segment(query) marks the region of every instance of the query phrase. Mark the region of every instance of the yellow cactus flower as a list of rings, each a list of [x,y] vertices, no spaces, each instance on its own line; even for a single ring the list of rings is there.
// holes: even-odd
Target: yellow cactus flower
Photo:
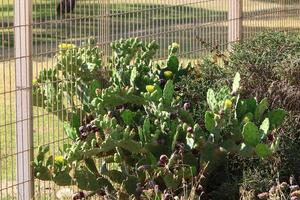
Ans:
[[[64,163],[64,161],[65,161],[63,156],[55,156],[54,161],[57,163]]]
[[[253,120],[253,114],[249,112],[249,113],[246,114],[243,119],[242,122],[246,124],[247,123]]]
[[[37,79],[33,79],[32,84],[33,85],[37,85],[38,83]]]
[[[233,105],[233,102],[231,100],[227,99],[226,98],[224,105],[225,109],[231,109]]]
[[[62,44],[58,44],[60,45],[58,46],[60,50],[66,50],[76,48],[76,45],[74,44],[60,43]]]
[[[172,71],[166,71],[165,70],[164,75],[166,78],[171,78],[173,75]]]
[[[155,88],[155,86],[153,85],[147,85],[146,88],[147,92],[151,93],[154,92]]]
[[[172,47],[178,49],[180,48],[180,45],[177,43],[172,43]]]

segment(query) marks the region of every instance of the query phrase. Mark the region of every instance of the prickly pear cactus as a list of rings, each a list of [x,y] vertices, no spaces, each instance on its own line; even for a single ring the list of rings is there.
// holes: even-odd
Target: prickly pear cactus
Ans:
[[[256,155],[262,158],[268,157],[275,150],[278,143],[276,139],[276,128],[284,121],[284,110],[269,111],[266,99],[258,103],[255,99],[241,99],[238,92],[240,79],[238,73],[233,82],[232,92],[227,86],[218,91],[208,90],[207,99],[210,109],[205,113],[204,124],[196,123],[187,103],[182,106],[174,91],[174,83],[182,76],[189,73],[190,65],[185,67],[181,65],[177,56],[179,45],[174,42],[169,48],[169,56],[166,63],[154,64],[153,58],[158,46],[154,42],[146,43],[136,39],[120,40],[112,44],[114,54],[109,60],[109,65],[113,71],[107,88],[97,88],[89,106],[90,112],[82,122],[74,120],[64,124],[64,129],[72,144],[63,146],[60,157],[48,156],[49,147],[41,147],[33,164],[36,178],[43,180],[51,180],[61,186],[74,185],[83,190],[88,190],[100,195],[109,195],[121,197],[127,199],[139,199],[146,196],[151,198],[168,196],[171,191],[177,191],[182,185],[194,179],[202,170],[205,163],[212,163],[228,153],[234,153],[246,156],[252,156]]]
[[[256,155],[262,158],[265,158],[269,156],[275,151],[278,144],[278,140],[276,136],[276,127],[280,126],[283,122],[286,114],[284,110],[280,109],[270,110],[267,99],[264,99],[259,102],[254,98],[246,99],[241,99],[238,93],[240,79],[240,75],[237,73],[234,79],[231,93],[227,93],[222,94],[223,98],[216,98],[217,93],[209,89],[207,96],[208,104],[211,110],[206,112],[205,119],[205,125],[206,129],[209,133],[209,139],[214,143],[218,144],[218,148],[222,148],[223,151],[230,152],[233,150],[243,156],[254,156]]]

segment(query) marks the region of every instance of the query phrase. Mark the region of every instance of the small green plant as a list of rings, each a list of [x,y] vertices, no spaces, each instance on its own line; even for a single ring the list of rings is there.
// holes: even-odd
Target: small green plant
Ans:
[[[191,64],[185,67],[180,64],[177,55],[179,44],[173,43],[169,48],[169,56],[166,63],[158,64],[153,61],[157,46],[155,42],[147,43],[135,39],[119,40],[111,45],[115,53],[109,60],[109,64],[112,74],[108,85],[105,89],[96,88],[94,97],[89,104],[91,118],[77,129],[70,123],[65,124],[66,133],[73,143],[62,148],[60,157],[46,156],[49,151],[49,147],[40,147],[37,157],[33,164],[36,178],[43,180],[51,180],[60,186],[75,185],[82,190],[93,191],[100,195],[111,195],[127,199],[133,198],[168,199],[178,196],[184,196],[187,190],[193,191],[194,196],[202,196],[204,191],[201,185],[201,176],[209,165],[214,165],[228,154],[239,154],[243,156],[257,156],[266,160],[276,149],[278,142],[275,132],[284,119],[285,112],[281,109],[269,110],[267,100],[257,102],[254,98],[248,99],[240,99],[239,92],[240,75],[236,75],[231,89],[225,86],[217,92],[209,88],[207,94],[207,103],[210,109],[205,113],[204,126],[195,121],[193,114],[189,111],[187,103],[183,105],[175,92],[175,83],[190,72]]]

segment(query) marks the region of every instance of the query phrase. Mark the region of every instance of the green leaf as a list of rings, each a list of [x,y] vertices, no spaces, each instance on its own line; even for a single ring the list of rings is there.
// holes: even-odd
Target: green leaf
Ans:
[[[49,156],[46,162],[46,165],[45,166],[47,167],[51,165],[53,165],[54,161],[54,156],[52,155],[50,156]]]
[[[171,105],[173,99],[174,89],[173,81],[172,80],[168,80],[163,91],[163,95],[164,103],[167,105]]]
[[[245,114],[250,113],[254,113],[256,109],[257,103],[256,99],[254,98],[250,98],[248,99],[240,100],[237,105],[237,111],[236,109],[238,119],[241,120],[244,116]]]
[[[98,189],[100,186],[100,188],[105,189],[109,191],[113,191],[114,189],[111,183],[110,182],[110,181],[103,177],[98,177],[100,178],[97,178]]]
[[[104,141],[99,148],[94,148],[85,152],[84,154],[85,158],[86,158],[98,155],[98,154],[110,152],[112,150],[116,147],[116,145],[114,141],[110,139],[108,139]]]
[[[125,100],[125,103],[128,103],[140,105],[144,105],[145,103],[145,99],[142,97],[137,95],[131,94],[126,94],[126,96],[122,99]]]
[[[124,110],[121,115],[122,118],[125,124],[130,125],[133,123],[135,115],[135,113],[129,110]]]
[[[261,134],[258,129],[258,128],[254,123],[250,122],[249,122],[244,125],[243,130],[242,132],[245,144],[251,146],[255,147],[260,141],[261,139]]]
[[[190,113],[182,109],[179,109],[178,112],[180,120],[182,120],[182,121],[187,123],[191,125],[195,123],[194,122],[193,118]]]
[[[34,176],[40,180],[46,181],[50,181],[52,177],[51,176],[49,169],[45,166],[34,166]]]
[[[140,143],[137,142],[129,139],[125,140],[123,140],[118,143],[118,146],[129,151],[134,154],[136,154],[140,152],[141,152],[141,147]]]
[[[238,151],[237,147],[236,142],[235,144],[234,140],[230,139],[227,139],[221,144],[221,148],[222,147],[228,151],[231,152],[235,152],[237,149]]]
[[[201,155],[201,161],[204,162],[213,162],[213,163],[218,160],[216,153],[215,153],[218,147],[215,143],[207,143],[202,150]]]
[[[232,88],[232,92],[235,93],[237,92],[240,86],[240,82],[241,78],[240,79],[240,74],[237,72],[234,78]]]
[[[70,124],[73,128],[78,129],[79,128],[81,123],[80,116],[80,115],[74,112],[73,112],[71,116]]]
[[[66,171],[59,171],[58,174],[56,174],[53,178],[53,180],[57,185],[62,186],[68,186],[72,185],[72,179],[68,172]]]
[[[138,127],[138,132],[139,138],[143,145],[145,144],[145,137],[143,131],[144,130],[140,127]]]
[[[175,74],[177,73],[179,66],[179,61],[177,57],[178,56],[173,55],[169,56],[169,57],[167,61],[167,68]]]
[[[263,124],[261,124],[259,129],[262,134],[262,138],[264,138],[268,133],[270,127],[270,123],[268,118],[267,118],[261,123]]]
[[[139,181],[137,177],[133,176],[129,176],[122,184],[124,185],[124,187],[128,194],[136,194],[136,187]]]
[[[267,98],[264,98],[257,106],[255,110],[254,117],[255,121],[259,122],[261,119],[264,113],[268,108],[269,104],[268,103]]]
[[[76,140],[78,137],[78,135],[76,129],[71,126],[68,122],[64,122],[64,129],[67,135],[71,140],[76,141]]]
[[[99,100],[95,102],[92,103],[101,106],[101,108],[105,109],[109,107],[114,107],[128,103],[132,104],[143,105],[145,104],[145,100],[143,97],[136,95],[128,93],[126,91],[120,90],[122,91],[118,91],[108,92],[108,94],[104,94],[101,100],[99,102]],[[109,89],[111,89],[110,87]]]
[[[186,167],[188,164],[188,168],[190,168],[189,170],[193,169],[193,170],[193,171],[197,169],[195,169],[193,168],[197,168],[199,164],[199,158],[193,154],[191,153],[193,152],[188,152],[190,153],[185,153],[183,157],[183,162]],[[194,172],[197,173],[196,171]]]
[[[278,128],[284,121],[286,115],[286,111],[282,109],[275,109],[277,110],[270,111],[268,114],[268,115],[270,122],[272,128]]]
[[[86,158],[84,161],[86,166],[89,170],[91,172],[94,174],[96,175],[94,176],[98,176],[100,175],[98,171],[95,163],[93,159],[91,158]]]
[[[91,97],[95,97],[96,95],[96,89],[101,88],[102,87],[99,81],[97,80],[93,80],[90,84],[89,88],[90,90]]]
[[[178,175],[178,179],[176,180],[181,179],[182,181],[183,177],[185,179],[190,179],[194,176],[196,175],[196,168],[194,167],[183,167],[179,169],[177,173]],[[191,159],[196,159],[192,157],[191,157]],[[194,166],[196,165],[192,165],[190,166]]]
[[[84,168],[80,170],[76,170],[75,173],[74,177],[76,181],[77,186],[78,188],[83,190],[94,191],[99,189],[99,185],[98,187],[96,176],[90,172],[84,167]]]
[[[256,152],[259,157],[264,158],[265,158],[271,155],[272,153],[272,152],[268,146],[269,145],[263,144],[258,144],[255,149]]]
[[[212,112],[208,112],[208,110],[205,114],[205,126],[207,130],[211,133],[213,133],[215,129],[216,125],[216,122],[214,118],[214,114]]]
[[[240,151],[240,155],[244,156],[245,157],[251,157],[253,155],[254,149],[252,146],[249,146],[243,143],[241,145]]]
[[[131,71],[130,81],[130,85],[133,87],[135,87],[135,81],[138,75],[137,68],[135,67],[133,67]]]
[[[210,88],[207,92],[207,101],[208,105],[211,110],[211,111],[215,112],[217,111],[217,107],[218,103],[216,99],[214,91],[211,89]]]
[[[159,87],[161,86],[155,85],[155,91],[151,93],[150,98],[151,96],[151,100],[154,101],[159,102],[159,99],[163,96],[163,92],[161,88]]]
[[[111,184],[106,178],[102,177],[98,177],[94,175],[94,174],[90,172],[84,167],[80,170],[76,170],[74,179],[75,178],[78,188],[82,190],[93,191],[99,191],[99,189],[106,189],[110,191],[114,190]]]
[[[124,180],[126,178],[124,174],[122,172],[115,170],[109,170],[104,173],[102,174],[108,176],[110,180],[116,183],[121,184]]]
[[[172,150],[174,150],[176,145],[178,141],[184,141],[186,138],[186,134],[182,127],[180,126],[178,126],[176,131],[174,135],[173,134],[172,143]]]
[[[144,140],[147,141],[150,139],[150,122],[149,118],[147,118],[144,120],[143,129]]]
[[[163,179],[167,187],[167,188],[171,188],[175,189],[178,188],[179,184],[180,184],[181,180],[176,179],[175,176],[176,175],[174,175],[170,172],[166,172],[164,176],[163,175]]]

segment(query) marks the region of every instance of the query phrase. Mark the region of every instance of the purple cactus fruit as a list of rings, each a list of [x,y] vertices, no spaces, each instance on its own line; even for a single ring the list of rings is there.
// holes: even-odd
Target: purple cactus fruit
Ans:
[[[149,182],[148,180],[147,186],[148,188],[153,189],[154,189],[156,185],[155,181],[151,180]]]
[[[297,197],[297,196],[293,196],[289,199],[294,200],[300,200],[300,198]]]
[[[191,108],[191,104],[188,102],[184,103],[184,107],[183,105],[184,109],[185,110],[189,110]]]
[[[193,127],[188,127],[187,130],[188,133],[193,133]]]
[[[81,140],[85,140],[87,138],[88,134],[87,132],[84,132],[80,134],[80,138]]]
[[[98,132],[99,130],[99,129],[96,125],[92,125],[92,131],[94,132]]]
[[[107,117],[108,116],[110,118],[114,117],[113,116],[113,112],[112,111],[108,111]]]
[[[299,185],[291,185],[290,188],[291,192],[292,192],[296,191],[300,189]]]
[[[91,124],[87,124],[86,127],[86,128],[89,133],[92,129],[92,125]]]
[[[164,87],[167,81],[164,79],[160,79],[159,83],[160,81],[160,86],[163,87]]]
[[[223,117],[225,113],[225,110],[223,109],[222,108],[219,112],[220,117]]]
[[[172,198],[171,194],[166,190],[165,190],[163,194],[163,200],[171,200]]]
[[[142,187],[141,183],[137,183],[136,186],[136,193],[139,195],[141,195],[143,191],[143,187]]]
[[[160,157],[160,161],[165,162],[163,163],[167,163],[169,159],[168,158],[166,155],[161,155]]]
[[[138,167],[138,171],[145,171],[149,169],[150,169],[150,165],[142,165]]]
[[[177,143],[175,146],[175,150],[178,151],[182,150],[183,152],[184,148],[184,145],[185,147],[184,143]]]
[[[164,138],[159,138],[157,141],[158,144],[160,145],[164,145],[166,141],[165,140]]]
[[[169,158],[165,155],[161,155],[159,160],[158,164],[160,167],[164,167],[168,164]]]
[[[85,127],[84,126],[80,126],[79,128],[79,132],[82,133],[85,131]]]
[[[267,135],[268,140],[272,142],[273,140],[274,142],[274,134],[271,133]]]
[[[196,194],[200,196],[204,191],[202,186],[200,183],[196,188],[195,193],[196,191]]]
[[[257,195],[258,199],[268,199],[269,197],[269,193],[268,192],[265,192],[261,193]]]
[[[85,194],[81,191],[82,192],[78,192],[74,194],[73,193],[72,200],[80,200],[85,198]]]

